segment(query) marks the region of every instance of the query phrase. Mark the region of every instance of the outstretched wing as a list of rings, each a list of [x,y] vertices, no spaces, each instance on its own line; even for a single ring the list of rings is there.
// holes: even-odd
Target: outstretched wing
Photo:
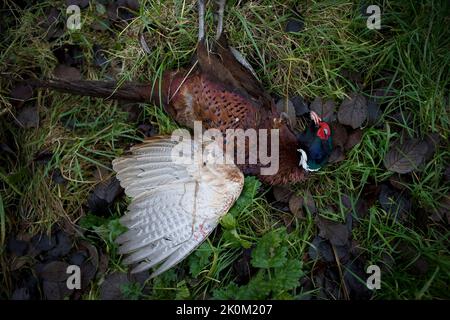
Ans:
[[[228,159],[223,160],[221,150],[215,142],[201,145],[193,140],[172,141],[170,137],[154,137],[131,149],[131,154],[113,161],[113,168],[117,173],[117,177],[128,196],[132,197],[127,214],[121,218],[121,223],[129,229],[115,240],[120,244],[119,253],[127,255],[123,264],[139,264],[131,271],[136,273],[163,263],[151,276],[159,275],[179,262],[201,244],[217,225],[221,217],[226,214],[241,192],[243,185],[243,173]]]

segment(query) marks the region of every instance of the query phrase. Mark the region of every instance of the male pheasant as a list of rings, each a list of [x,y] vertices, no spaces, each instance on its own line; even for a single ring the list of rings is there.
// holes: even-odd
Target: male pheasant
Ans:
[[[279,134],[279,169],[276,174],[268,175],[261,174],[261,170],[265,165],[258,156],[257,163],[249,163],[247,151],[245,163],[235,163],[233,155],[226,154],[226,163],[215,162],[218,153],[212,151],[223,150],[227,143],[188,141],[177,141],[167,136],[160,136],[147,139],[141,144],[132,148],[130,154],[113,161],[113,168],[127,195],[133,198],[127,214],[120,220],[129,230],[117,238],[120,245],[119,252],[127,255],[124,264],[138,264],[132,272],[142,271],[163,263],[152,276],[158,275],[181,261],[193,250],[204,241],[239,196],[243,185],[243,174],[255,175],[269,185],[296,183],[305,179],[307,170],[315,170],[324,163],[331,152],[331,130],[315,113],[311,113],[311,124],[305,133],[297,137],[282,114],[278,112],[273,100],[258,81],[252,68],[236,49],[230,47],[222,29],[225,0],[219,0],[219,16],[216,38],[208,46],[205,38],[204,25],[204,0],[199,0],[199,37],[194,62],[185,69],[164,72],[158,89],[151,84],[127,83],[117,88],[114,82],[48,80],[35,82],[36,86],[45,87],[76,94],[141,102],[150,102],[162,106],[171,117],[182,126],[193,128],[195,121],[201,121],[205,129],[218,129],[225,137],[227,129],[255,129],[268,135],[262,140],[270,141],[274,128]],[[203,156],[192,161],[181,161],[173,158],[174,150],[180,146],[195,150],[209,149]],[[188,155],[181,155],[182,160],[193,160]]]

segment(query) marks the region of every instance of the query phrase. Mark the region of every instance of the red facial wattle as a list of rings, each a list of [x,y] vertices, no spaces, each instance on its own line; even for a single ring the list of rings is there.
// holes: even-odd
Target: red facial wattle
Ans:
[[[320,139],[325,140],[329,139],[330,135],[331,135],[331,131],[329,125],[325,122],[320,122],[319,125],[319,127],[317,131],[317,135]]]

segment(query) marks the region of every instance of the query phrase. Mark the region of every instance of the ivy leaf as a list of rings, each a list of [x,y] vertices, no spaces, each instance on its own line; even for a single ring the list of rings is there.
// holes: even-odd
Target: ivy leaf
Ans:
[[[287,238],[286,229],[282,228],[277,230],[270,232],[264,235],[258,243],[256,247],[252,252],[252,260],[251,262],[254,267],[263,268],[274,268],[281,267],[287,261],[287,257],[286,257],[288,249],[286,246],[282,246],[282,242]]]

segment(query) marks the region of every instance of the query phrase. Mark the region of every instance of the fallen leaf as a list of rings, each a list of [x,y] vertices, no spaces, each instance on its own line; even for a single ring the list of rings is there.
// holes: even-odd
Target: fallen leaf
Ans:
[[[50,174],[51,176],[52,181],[56,184],[61,185],[66,183],[67,182],[65,178],[63,177],[61,172],[60,169],[53,169]]]
[[[100,300],[120,300],[124,299],[122,292],[123,286],[129,283],[129,281],[126,273],[121,273],[118,272],[107,275],[100,287]]]
[[[285,99],[280,99],[276,104],[277,110],[280,114],[284,113],[283,114],[287,115],[289,123],[291,127],[295,125],[296,121],[296,114],[293,103],[287,98],[283,98]]]
[[[328,160],[329,163],[337,163],[342,161],[346,158],[345,157],[344,153],[341,147],[338,147],[334,148]]]
[[[313,215],[317,213],[317,210],[314,199],[310,191],[308,190],[307,189],[304,193],[303,197],[304,199],[303,205],[307,213]]]
[[[40,252],[45,251],[47,251],[53,248],[56,244],[56,237],[53,235],[49,236],[46,234],[40,234],[33,236],[31,239],[31,243],[34,248]]]
[[[392,216],[395,221],[404,221],[408,216],[411,209],[411,201],[409,197],[405,192],[399,192],[385,184],[381,186],[379,197],[379,201],[382,207],[386,212]]]
[[[46,264],[42,267],[42,270],[38,271],[38,275],[44,280],[46,280],[56,282],[66,281],[69,275],[66,272],[69,265],[68,263],[60,261],[53,261]]]
[[[66,283],[64,282],[60,282],[50,281],[44,280],[43,283],[42,288],[45,300],[63,300],[66,298],[70,297],[72,291],[68,289]]]
[[[15,105],[19,106],[23,104],[23,102],[27,101],[33,97],[33,91],[32,87],[26,84],[21,84],[14,86],[10,93],[10,98],[18,103]]]
[[[295,18],[289,18],[285,27],[285,31],[288,32],[298,32],[302,31],[304,27],[304,23],[302,20]]]
[[[53,76],[58,79],[69,80],[81,80],[82,77],[80,71],[76,68],[60,64],[55,68],[53,72]]]
[[[72,242],[70,238],[66,233],[61,230],[56,233],[56,245],[55,247],[48,251],[48,255],[55,258],[63,257],[69,253],[72,247]]]
[[[16,116],[16,122],[22,127],[26,129],[39,127],[39,113],[37,105],[33,104],[29,105],[26,105],[19,110]]]
[[[93,191],[89,194],[88,201],[88,205],[89,209],[93,212],[100,213],[106,213],[110,206],[114,201],[123,191],[121,187],[119,182],[116,177],[113,177],[96,185]]]
[[[272,189],[275,200],[279,202],[286,203],[288,202],[290,197],[293,193],[288,187],[284,186],[274,186]]]
[[[128,121],[132,122],[136,122],[139,118],[142,113],[142,109],[139,104],[135,103],[121,102],[119,104],[120,108],[125,112],[128,113]],[[141,130],[138,128],[141,132],[145,132],[151,134],[156,134],[151,131],[155,131],[153,125],[149,124],[145,124],[146,127]]]
[[[28,242],[14,238],[10,238],[7,244],[7,250],[17,256],[22,256],[26,254],[28,250],[29,245]]]
[[[368,101],[367,110],[367,121],[369,125],[376,125],[380,119],[382,115],[382,113],[379,104],[374,101],[372,99]]]
[[[290,99],[294,107],[295,111],[297,117],[301,116],[307,113],[309,113],[310,109],[309,111],[308,103],[300,96],[294,96],[290,98]]]
[[[80,250],[73,253],[69,256],[69,260],[68,260],[71,265],[74,265],[81,266],[85,260],[86,261],[88,259],[88,255],[86,251],[82,250]]]
[[[352,93],[349,98],[346,98],[342,103],[339,109],[338,114],[338,119],[341,124],[348,125],[355,129],[361,127],[367,117],[367,102],[365,97],[359,94]]]
[[[330,263],[335,261],[335,258],[331,247],[328,241],[320,236],[316,236],[313,240],[309,248],[308,253],[309,257],[313,260],[321,260],[325,262],[329,262]]]
[[[97,248],[93,245],[87,241],[83,241],[80,241],[80,247],[85,249],[88,252],[89,260],[94,266],[97,270],[99,263],[99,256]]]
[[[343,148],[347,141],[348,137],[347,131],[345,127],[339,123],[338,122],[334,122],[332,123],[331,124],[332,138],[333,148],[334,148],[338,147]]]
[[[89,286],[90,283],[94,278],[96,274],[97,270],[93,263],[90,261],[84,261],[80,267],[81,277],[81,288],[82,290],[86,290]]]
[[[304,199],[301,197],[294,194],[290,197],[289,202],[289,208],[293,215],[298,218],[305,218],[302,208],[303,207]]]
[[[132,273],[128,275],[130,282],[136,283],[142,286],[145,285],[146,281],[149,279],[150,275],[149,269],[138,273]]]
[[[390,148],[384,158],[384,164],[387,169],[394,172],[402,174],[410,172],[416,169],[423,161],[426,154],[428,150],[428,146],[426,142],[415,138],[407,139],[402,143],[400,140],[397,140],[391,144]]]
[[[355,215],[355,217],[362,218],[367,214],[368,210],[368,205],[366,199],[362,199],[362,198],[357,199],[355,205],[352,204],[354,200],[352,201],[351,197],[344,193],[341,197],[341,203],[340,203],[344,209],[344,211],[349,212],[347,220],[347,223],[349,228],[349,232],[351,232],[351,225],[350,225],[353,221],[353,215]]]
[[[45,149],[34,155],[33,161],[37,164],[45,165],[46,164],[52,159],[53,155],[54,154],[50,151],[46,149]]]
[[[356,129],[348,135],[348,139],[346,143],[345,144],[344,149],[347,151],[351,149],[355,146],[361,142],[362,138],[362,134],[363,134],[362,130],[358,129]]]
[[[343,77],[347,79],[351,82],[353,82],[356,86],[361,88],[363,85],[362,80],[362,76],[360,72],[352,71],[347,69],[343,69],[341,73]]]
[[[319,229],[319,236],[329,240],[331,244],[338,246],[343,246],[348,244],[349,242],[350,233],[347,225],[338,223],[324,218],[320,216],[316,216],[316,224]]]
[[[334,120],[335,120],[334,114],[335,104],[333,100],[328,100],[324,103],[321,97],[316,97],[310,106],[311,111],[315,112],[321,117],[323,121],[330,122]]]
[[[344,279],[345,283],[350,299],[358,300],[361,299],[367,300],[371,297],[372,293],[367,287],[366,283],[367,275],[364,268],[364,264],[358,259],[354,260],[351,260],[343,266],[344,270]]]

